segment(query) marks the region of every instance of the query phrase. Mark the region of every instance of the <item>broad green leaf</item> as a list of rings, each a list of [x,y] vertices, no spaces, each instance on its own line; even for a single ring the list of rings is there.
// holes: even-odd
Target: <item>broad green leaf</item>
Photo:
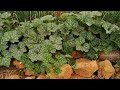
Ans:
[[[75,43],[78,45],[80,45],[84,43],[85,43],[85,38],[84,37],[80,37],[76,39],[75,38]]]
[[[70,16],[66,18],[68,19],[65,21],[65,25],[68,30],[72,30],[78,28],[79,27],[79,23],[78,22],[74,17]]]
[[[86,37],[88,40],[92,41],[94,39],[94,35],[89,31],[88,30]]]
[[[10,51],[12,56],[17,59],[20,60],[23,53],[26,52],[26,48],[24,47],[18,47],[17,45],[13,44],[10,46],[9,52]]]
[[[12,31],[5,32],[2,38],[3,41],[11,41],[12,43],[19,42],[19,40],[18,40],[21,35],[17,32],[19,31],[14,30]]]
[[[10,17],[11,15],[12,14],[8,12],[4,12],[4,13],[0,15],[1,18],[6,19]]]
[[[42,57],[40,53],[36,53],[32,51],[29,51],[28,55],[32,62],[37,61],[37,60],[42,61]]]
[[[56,32],[59,28],[57,24],[55,23],[47,23],[47,30],[51,32]]]
[[[9,67],[10,65],[11,57],[6,56],[4,57],[0,57],[0,66],[4,66]]]
[[[59,68],[55,68],[54,71],[55,74],[58,75],[63,71]]]

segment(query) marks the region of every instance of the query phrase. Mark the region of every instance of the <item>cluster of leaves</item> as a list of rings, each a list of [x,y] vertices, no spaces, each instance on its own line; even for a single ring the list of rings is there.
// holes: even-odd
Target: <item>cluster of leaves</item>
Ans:
[[[1,51],[0,58],[0,65],[8,66],[9,68],[11,58],[15,58],[22,61],[25,65],[27,69],[34,71],[36,75],[41,72],[45,74],[46,70],[49,71],[49,69],[55,67],[54,71],[55,71],[56,74],[60,73],[60,69],[59,68],[62,64],[71,63],[72,67],[73,62],[70,62],[69,57],[70,59],[70,54],[73,49],[75,49],[84,53],[85,53],[85,57],[89,58],[90,59],[96,59],[98,58],[98,54],[100,51],[104,51],[108,53],[113,50],[119,49],[120,47],[119,38],[120,30],[118,26],[114,24],[108,22],[102,19],[101,20],[102,13],[97,11],[81,11],[81,12],[77,14],[73,13],[64,13],[59,17],[55,17],[51,15],[47,15],[40,18],[36,18],[32,21],[20,22],[11,18],[11,14],[7,12],[0,14],[0,21],[1,19],[0,28],[0,53]],[[53,54],[60,49],[62,53],[54,56],[53,58]]]

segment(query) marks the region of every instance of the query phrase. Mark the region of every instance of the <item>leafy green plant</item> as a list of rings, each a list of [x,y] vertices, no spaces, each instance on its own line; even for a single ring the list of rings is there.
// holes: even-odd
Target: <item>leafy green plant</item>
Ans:
[[[47,69],[48,70],[54,67],[56,68],[54,70],[56,74],[59,74],[61,70],[60,71],[60,66],[67,63],[71,65],[73,67],[75,66],[75,62],[71,62],[69,57],[72,50],[76,50],[81,51],[84,53],[84,57],[94,60],[98,58],[98,55],[100,51],[104,51],[104,52],[108,53],[113,50],[119,50],[120,48],[119,38],[120,30],[119,26],[116,25],[102,19],[102,13],[97,11],[82,11],[77,14],[72,12],[70,13],[64,13],[59,16],[61,17],[57,17],[50,15],[46,15],[40,18],[36,18],[30,21],[27,21],[21,22],[15,19],[11,18],[11,13],[6,12],[2,14],[0,14],[0,21],[1,19],[0,28],[0,58],[0,65],[6,66],[9,67],[11,59],[11,58],[15,58],[21,61],[26,67],[28,69],[34,72],[35,74],[36,75],[40,73],[45,73]],[[56,52],[56,51],[60,51],[61,49],[61,53],[57,55],[53,56]]]

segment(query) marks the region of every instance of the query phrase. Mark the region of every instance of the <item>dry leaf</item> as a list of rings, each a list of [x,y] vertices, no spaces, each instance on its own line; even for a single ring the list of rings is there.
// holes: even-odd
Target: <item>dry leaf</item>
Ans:
[[[81,77],[91,77],[93,73],[97,71],[98,69],[97,61],[96,60],[92,61],[84,58],[79,58],[81,59],[76,60],[76,66],[74,70],[76,74],[77,74]]]
[[[115,70],[110,61],[108,60],[103,61],[99,62],[99,68],[98,73],[98,77],[102,79],[103,78],[104,79],[108,79],[114,75],[115,74]]]
[[[19,60],[14,60],[13,63],[14,66],[15,64],[16,68],[22,69],[26,68],[25,67],[22,62],[18,61]]]
[[[48,79],[46,75],[42,73],[36,78],[39,79]]]

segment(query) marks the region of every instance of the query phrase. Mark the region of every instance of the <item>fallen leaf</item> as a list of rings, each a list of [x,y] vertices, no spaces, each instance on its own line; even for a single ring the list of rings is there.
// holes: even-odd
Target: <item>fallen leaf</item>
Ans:
[[[77,74],[82,77],[91,77],[93,73],[97,71],[98,69],[97,61],[95,59],[94,61],[92,60],[87,59],[83,58],[79,58],[81,59],[76,60],[76,66],[74,70],[76,74]]]
[[[98,77],[101,79],[108,79],[114,75],[115,74],[115,70],[110,61],[108,60],[103,61],[99,62],[98,67],[99,65],[98,73]]]

